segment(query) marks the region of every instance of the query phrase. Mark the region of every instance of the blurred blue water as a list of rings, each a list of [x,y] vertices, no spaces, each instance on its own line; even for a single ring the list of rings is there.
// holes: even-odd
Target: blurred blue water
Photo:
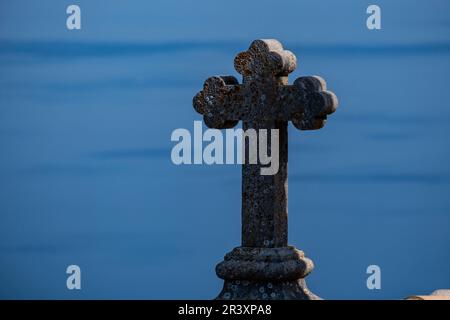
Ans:
[[[0,298],[213,298],[222,285],[213,272],[215,264],[240,241],[240,168],[236,166],[174,166],[170,159],[172,129],[189,128],[201,117],[192,110],[191,99],[208,76],[216,74],[236,74],[231,63],[236,53],[246,48],[253,38],[275,36],[297,55],[299,66],[290,79],[307,74],[318,74],[326,78],[330,89],[338,94],[341,107],[322,131],[300,132],[290,127],[289,184],[290,243],[304,250],[315,261],[316,269],[307,279],[312,290],[325,298],[400,298],[413,294],[423,294],[449,286],[450,240],[450,189],[449,106],[446,81],[450,70],[450,21],[447,1],[418,1],[412,8],[407,1],[379,1],[383,11],[383,30],[376,33],[365,30],[365,3],[294,1],[290,12],[276,10],[263,0],[255,10],[250,2],[242,5],[241,11],[254,10],[251,16],[233,10],[239,2],[215,3],[154,2],[134,1],[119,4],[102,1],[79,1],[83,14],[83,30],[77,33],[64,30],[66,2],[44,1],[20,11],[23,1],[0,3],[0,269]],[[67,291],[65,267],[77,263],[82,268],[82,291]],[[382,266],[382,291],[369,291],[366,287],[366,267],[372,263]],[[263,23],[270,17],[281,23]]]

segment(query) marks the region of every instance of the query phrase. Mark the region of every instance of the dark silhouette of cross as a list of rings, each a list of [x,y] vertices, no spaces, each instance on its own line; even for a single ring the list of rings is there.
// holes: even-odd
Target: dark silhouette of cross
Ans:
[[[270,150],[270,138],[266,140],[268,150],[279,153],[279,168],[277,173],[272,175],[261,175],[261,169],[265,166],[258,161],[255,165],[250,163],[247,158],[250,152],[249,141],[244,139],[245,160],[242,169],[242,245],[225,256],[225,260],[217,266],[216,273],[225,280],[224,288],[218,298],[225,299],[311,299],[318,298],[307,290],[303,279],[313,268],[312,261],[304,257],[303,252],[288,245],[287,230],[287,205],[288,121],[292,121],[295,127],[301,130],[310,130],[323,128],[328,116],[335,111],[338,103],[335,95],[326,89],[325,81],[317,76],[297,78],[292,85],[288,85],[288,74],[296,69],[296,56],[291,52],[284,49],[279,41],[272,39],[253,41],[248,50],[237,55],[234,62],[235,68],[243,77],[242,85],[233,76],[213,76],[205,81],[203,90],[196,95],[193,102],[195,110],[203,115],[204,122],[209,128],[224,129],[234,127],[239,121],[243,121],[243,130],[254,129],[258,132],[259,129],[277,129],[279,142],[279,150]]]

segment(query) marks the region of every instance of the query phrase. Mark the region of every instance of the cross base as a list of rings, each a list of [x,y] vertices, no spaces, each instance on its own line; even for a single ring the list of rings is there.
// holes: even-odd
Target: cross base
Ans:
[[[266,281],[250,281],[242,280],[225,281],[224,286],[218,297],[215,299],[220,300],[320,300],[322,299],[310,292],[306,286],[304,278],[299,280],[289,281],[274,281],[270,282]]]
[[[286,247],[272,248],[238,247],[226,255],[224,261],[218,264],[216,268],[216,272],[219,277],[225,280],[223,289],[217,298],[221,300],[316,300],[321,299],[309,291],[307,287],[304,279],[312,270],[314,266],[311,260],[305,257],[303,252],[291,246]]]

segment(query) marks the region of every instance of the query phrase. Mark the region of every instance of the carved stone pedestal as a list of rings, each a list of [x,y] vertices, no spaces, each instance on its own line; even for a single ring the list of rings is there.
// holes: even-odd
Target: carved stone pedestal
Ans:
[[[306,285],[304,278],[312,271],[314,266],[312,261],[304,256],[303,252],[293,247],[270,248],[238,247],[226,255],[224,261],[217,265],[216,270],[218,277],[225,280],[223,289],[217,298],[223,300],[290,300],[294,299],[303,300],[316,300],[320,298],[309,291]]]

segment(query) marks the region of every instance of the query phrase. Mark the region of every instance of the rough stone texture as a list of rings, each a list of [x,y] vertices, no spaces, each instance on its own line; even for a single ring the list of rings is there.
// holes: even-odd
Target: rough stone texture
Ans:
[[[226,255],[223,262],[217,265],[216,272],[219,277],[225,280],[237,280],[242,279],[282,281],[283,280],[294,280],[303,278],[311,272],[314,266],[311,260],[305,257],[303,252],[291,246],[287,247],[272,248],[250,247],[238,247]]]
[[[320,300],[320,298],[309,291],[305,283],[304,279],[297,279],[299,280],[287,281],[257,281],[241,280],[225,281],[223,289],[217,299],[224,300]]]
[[[224,289],[219,295],[218,299],[318,299],[307,289],[303,279],[313,268],[312,261],[304,257],[303,252],[288,246],[287,235],[287,199],[288,121],[292,121],[295,127],[302,130],[310,130],[323,128],[328,116],[335,111],[338,103],[335,95],[326,89],[325,81],[317,76],[297,78],[292,85],[288,85],[288,74],[296,69],[296,56],[291,52],[283,49],[281,43],[274,39],[253,41],[248,50],[237,55],[234,62],[235,68],[243,77],[242,85],[233,76],[215,76],[207,79],[202,90],[193,98],[193,104],[196,111],[203,115],[204,123],[211,128],[223,129],[234,127],[239,121],[243,121],[243,129],[275,129],[279,129],[279,171],[274,175],[260,175],[261,163],[250,164],[247,158],[242,167],[242,247],[236,248],[217,266],[216,270],[219,277],[225,280]],[[270,136],[267,140],[267,151],[271,153]],[[245,154],[248,155],[249,145],[245,138]]]

